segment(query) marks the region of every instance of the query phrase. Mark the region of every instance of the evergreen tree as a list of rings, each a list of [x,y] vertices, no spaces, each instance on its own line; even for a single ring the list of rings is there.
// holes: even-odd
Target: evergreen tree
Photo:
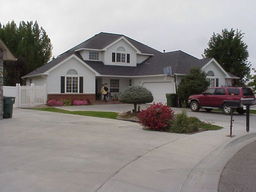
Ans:
[[[250,73],[250,63],[247,61],[249,54],[247,50],[247,46],[243,41],[243,35],[244,35],[241,31],[232,29],[229,32],[227,29],[223,29],[221,34],[216,34],[214,33],[210,40],[208,44],[208,49],[207,47],[204,51],[204,55],[209,58],[215,58],[217,61],[226,71],[231,73],[239,77],[240,77],[242,83]]]
[[[21,77],[26,74],[32,71],[38,67],[48,62],[51,56],[52,52],[52,46],[50,40],[48,36],[43,28],[39,26],[37,22],[28,22],[22,21],[18,27],[14,21],[13,21],[3,25],[0,24],[0,39],[2,39],[11,51],[18,59],[16,62],[6,62],[4,66],[5,80],[5,85],[15,85],[15,83],[21,83]]]
[[[177,94],[178,94],[180,102],[183,103],[187,104],[188,97],[191,95],[195,94],[199,94],[206,90],[209,85],[209,83],[206,78],[206,74],[199,69],[197,68],[192,68],[189,74],[183,78],[178,86]]]

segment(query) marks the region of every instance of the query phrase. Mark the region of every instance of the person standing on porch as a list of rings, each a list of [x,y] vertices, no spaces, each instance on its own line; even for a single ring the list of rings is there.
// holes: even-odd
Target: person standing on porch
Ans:
[[[101,90],[101,94],[103,97],[103,99],[106,103],[107,101],[108,89],[107,84],[103,84]]]

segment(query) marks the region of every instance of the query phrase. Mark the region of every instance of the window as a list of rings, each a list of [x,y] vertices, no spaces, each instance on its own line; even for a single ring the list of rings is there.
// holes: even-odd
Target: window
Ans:
[[[132,81],[133,80],[129,79],[129,86],[132,86]]]
[[[121,56],[121,62],[125,63],[125,59],[126,55],[122,53]]]
[[[119,62],[121,61],[121,53],[117,53],[116,56],[117,54],[116,61]]]
[[[130,54],[127,54],[127,63],[130,63]]]
[[[214,95],[212,94],[216,91],[215,90],[214,88],[210,88],[208,89],[203,93],[210,95]]]
[[[112,55],[112,62],[126,63],[130,63],[130,54],[125,53],[126,51],[124,47],[118,47],[116,50],[116,52],[113,52]]]
[[[215,88],[215,93],[213,94],[218,95],[225,95],[225,89],[223,88],[217,88],[216,90]]]
[[[212,71],[208,71],[206,75],[209,76],[214,76],[214,72]]]
[[[78,74],[76,70],[72,69],[68,71],[66,77],[66,93],[78,93]]]
[[[209,82],[209,87],[218,87],[219,85],[219,79],[217,78],[207,78],[207,79]]]
[[[228,88],[227,91],[228,89],[228,94],[231,95],[239,95],[240,93],[239,89],[237,88]]]
[[[110,90],[111,94],[113,92],[119,92],[119,79],[110,79]]]
[[[243,96],[254,96],[253,92],[252,91],[250,88],[243,88]]]
[[[95,51],[90,51],[89,54],[89,60],[99,60],[99,53]]]

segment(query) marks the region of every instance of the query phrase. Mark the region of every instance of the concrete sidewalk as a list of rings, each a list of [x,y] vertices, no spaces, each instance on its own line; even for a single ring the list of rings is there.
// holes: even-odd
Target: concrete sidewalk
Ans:
[[[100,191],[105,192],[149,192],[153,191],[170,192],[176,191],[189,192],[217,192],[220,175],[225,165],[232,156],[245,145],[256,140],[255,128],[249,134],[244,131],[244,116],[235,116],[234,132],[236,137],[228,138],[229,118],[220,114],[192,113],[203,119],[224,126],[224,129],[216,131],[208,131],[190,135],[148,131],[142,130],[141,126],[135,123],[106,119],[71,115],[30,110],[18,110],[14,111],[13,119],[6,119],[0,122],[0,192],[11,192],[15,191],[24,192],[44,191],[51,192],[88,192]],[[255,116],[252,116],[252,124],[255,124]]]

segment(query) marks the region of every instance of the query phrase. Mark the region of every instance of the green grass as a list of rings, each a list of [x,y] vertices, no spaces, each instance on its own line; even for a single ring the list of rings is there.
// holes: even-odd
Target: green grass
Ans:
[[[60,109],[52,107],[47,107],[45,108],[33,108],[33,110],[45,111],[50,112],[55,112],[69,114],[78,115],[87,116],[98,117],[103,118],[116,119],[116,118],[118,114],[115,112],[110,112],[94,111],[70,111],[62,109]]]
[[[250,110],[250,113],[255,114],[256,114],[256,110]]]
[[[201,128],[205,130],[218,130],[223,128],[223,127],[216,125],[208,123],[202,122],[202,120],[199,126]]]

